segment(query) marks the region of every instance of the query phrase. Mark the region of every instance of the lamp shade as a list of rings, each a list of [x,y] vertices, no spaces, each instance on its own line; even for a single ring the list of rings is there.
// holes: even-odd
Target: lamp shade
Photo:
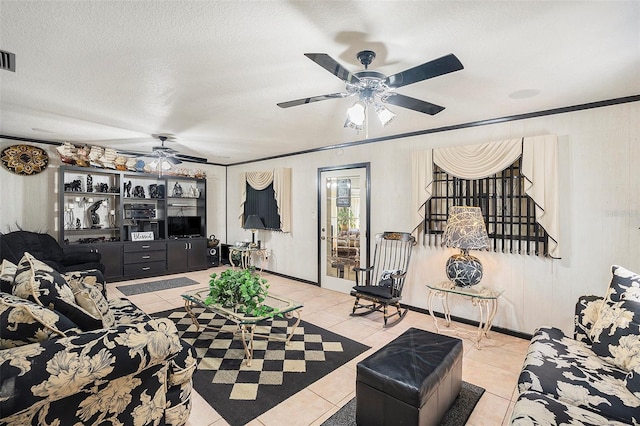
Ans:
[[[256,215],[249,215],[246,220],[244,224],[244,228],[247,229],[265,229],[263,223],[260,218]]]
[[[452,206],[449,211],[449,215],[445,229],[442,242],[443,246],[458,248],[465,250],[479,250],[489,248],[489,241],[482,213],[480,207],[458,206]]]

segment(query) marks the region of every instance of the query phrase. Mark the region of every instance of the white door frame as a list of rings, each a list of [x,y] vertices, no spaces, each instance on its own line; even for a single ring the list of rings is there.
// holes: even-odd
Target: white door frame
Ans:
[[[370,162],[358,163],[339,166],[333,166],[318,168],[317,175],[317,256],[317,268],[318,278],[317,285],[322,287],[322,262],[326,260],[321,258],[322,254],[322,245],[324,241],[321,238],[323,234],[321,229],[325,224],[322,223],[322,213],[323,201],[321,196],[322,190],[322,173],[327,172],[354,169],[365,169],[366,181],[364,189],[366,193],[365,212],[365,217],[366,225],[364,238],[365,242],[363,249],[365,250],[365,256],[363,257],[367,262],[370,257],[370,223],[371,219],[370,204],[371,185],[370,184]],[[368,266],[361,264],[361,268]]]

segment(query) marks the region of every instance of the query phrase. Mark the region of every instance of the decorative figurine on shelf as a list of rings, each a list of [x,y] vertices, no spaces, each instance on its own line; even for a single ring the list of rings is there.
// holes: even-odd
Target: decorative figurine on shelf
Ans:
[[[79,218],[76,218],[76,229],[81,229],[81,222]]]
[[[111,209],[108,216],[108,225],[110,228],[114,228],[116,227],[116,223],[115,210]]]
[[[86,192],[93,192],[93,179],[91,175],[89,173],[86,178]]]
[[[71,203],[65,210],[65,215],[64,213],[65,221],[65,229],[73,229],[75,219],[73,211],[73,206]]]
[[[150,184],[149,187],[149,197],[152,198],[159,198],[158,195],[158,185],[156,184]]]
[[[132,182],[129,180],[128,182],[124,184],[124,188],[126,193],[126,197],[131,197],[131,192]]]
[[[64,186],[64,191],[67,192],[81,192],[81,188],[82,184],[81,180],[77,179],[78,180],[74,180],[70,183],[65,183]]]
[[[138,198],[145,198],[145,192],[143,187],[139,185],[136,185],[133,192],[133,197]]]
[[[157,198],[164,199],[165,197],[165,185],[163,184],[158,184],[157,187]]]
[[[89,216],[91,223],[91,228],[94,229],[101,228],[100,221],[100,217],[97,213],[97,211],[105,200],[99,200],[89,207]]]
[[[173,193],[172,196],[175,197],[182,197],[183,195],[183,190],[181,186],[178,182],[176,182],[173,189]]]

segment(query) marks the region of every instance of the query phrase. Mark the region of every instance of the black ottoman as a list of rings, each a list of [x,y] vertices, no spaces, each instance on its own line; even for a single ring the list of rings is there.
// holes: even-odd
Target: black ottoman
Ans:
[[[404,333],[364,360],[357,364],[356,391],[356,421],[358,425],[437,425],[459,394],[461,388],[463,344],[460,339],[437,334],[414,328],[410,328]]]

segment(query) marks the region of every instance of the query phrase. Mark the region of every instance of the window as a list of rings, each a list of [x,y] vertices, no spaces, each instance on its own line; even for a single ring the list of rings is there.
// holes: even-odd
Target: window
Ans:
[[[473,180],[456,178],[434,164],[433,169],[433,185],[432,196],[425,205],[425,216],[424,227],[426,240],[430,246],[440,245],[442,235],[447,221],[449,207],[454,205],[479,206],[482,210],[491,244],[490,251],[547,256],[549,249],[549,238],[543,227],[535,219],[535,202],[525,194],[525,178],[521,171],[521,156],[516,161],[504,170],[486,178]]]
[[[280,217],[274,191],[273,183],[269,184],[266,188],[259,190],[254,189],[249,183],[246,183],[246,200],[244,204],[244,222],[249,215],[257,215],[262,221],[266,229],[275,230],[280,230]]]

